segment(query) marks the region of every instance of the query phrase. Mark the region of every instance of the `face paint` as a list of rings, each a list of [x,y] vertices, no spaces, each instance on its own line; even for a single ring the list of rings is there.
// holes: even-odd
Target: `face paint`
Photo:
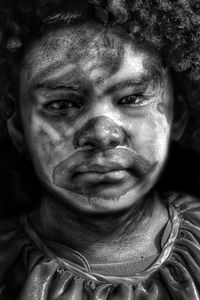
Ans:
[[[94,153],[95,150],[86,148],[79,149],[71,154],[63,161],[56,166],[53,172],[53,183],[58,186],[68,190],[76,191],[79,190],[81,194],[86,194],[91,191],[87,187],[92,184],[95,190],[95,182],[97,187],[101,181],[102,184],[119,182],[122,178],[124,174],[123,172],[131,173],[131,176],[135,178],[135,184],[144,179],[144,177],[150,174],[156,166],[156,162],[154,165],[143,157],[132,150],[125,147],[118,147],[114,149]],[[85,179],[85,184],[80,185],[80,177],[83,182],[85,173],[87,175]]]
[[[158,54],[143,46],[143,48],[108,31],[103,39],[101,32],[95,29],[89,29],[87,25],[87,36],[91,36],[90,42],[81,35],[82,48],[76,40],[75,28],[67,28],[54,32],[51,40],[48,35],[33,45],[25,60],[25,65],[21,75],[20,108],[28,147],[37,173],[44,186],[55,195],[55,201],[62,201],[81,210],[96,212],[115,211],[129,207],[142,198],[152,187],[158,178],[166,160],[171,129],[172,117],[172,92],[169,75],[162,66]],[[54,42],[60,47],[50,47]]]

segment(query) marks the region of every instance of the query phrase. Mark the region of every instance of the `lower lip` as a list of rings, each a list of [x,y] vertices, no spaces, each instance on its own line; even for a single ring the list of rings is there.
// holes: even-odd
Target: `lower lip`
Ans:
[[[106,182],[115,182],[124,180],[129,176],[130,176],[129,172],[125,170],[114,170],[109,172],[103,173],[94,172],[78,173],[75,177],[76,180],[80,180],[87,181],[91,183]]]

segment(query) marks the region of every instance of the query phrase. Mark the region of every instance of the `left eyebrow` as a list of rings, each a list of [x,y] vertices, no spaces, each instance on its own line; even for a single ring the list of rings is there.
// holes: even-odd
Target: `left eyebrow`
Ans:
[[[121,92],[120,91],[123,89],[131,87],[139,87],[148,86],[148,84],[152,82],[156,82],[161,76],[160,72],[156,71],[152,73],[143,74],[141,77],[142,78],[136,79],[132,78],[123,80],[123,81],[118,82],[113,85],[109,87],[105,90],[105,94],[109,94]]]

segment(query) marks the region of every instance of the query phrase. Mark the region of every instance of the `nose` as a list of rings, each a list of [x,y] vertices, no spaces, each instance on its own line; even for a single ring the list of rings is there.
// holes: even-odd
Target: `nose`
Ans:
[[[77,134],[75,137],[75,146],[78,147],[90,146],[94,149],[106,149],[113,148],[119,145],[123,145],[125,142],[125,134],[122,127],[118,125],[111,119],[107,117],[103,116],[99,116],[89,120]]]

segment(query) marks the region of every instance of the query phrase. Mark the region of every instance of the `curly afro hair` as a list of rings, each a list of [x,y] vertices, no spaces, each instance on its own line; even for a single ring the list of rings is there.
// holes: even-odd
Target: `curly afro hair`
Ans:
[[[177,72],[185,72],[188,78],[193,81],[200,81],[200,57],[199,53],[200,39],[200,4],[198,0],[152,0],[148,1],[140,0],[93,0],[89,1],[55,0],[0,0],[0,39],[1,43],[0,54],[0,63],[11,58],[11,54],[21,47],[26,44],[28,40],[32,39],[46,17],[64,11],[79,11],[88,13],[90,11],[92,17],[105,24],[115,25],[116,24],[122,24],[127,28],[127,32],[135,38],[147,42],[156,48],[164,52],[168,65]]]
[[[200,105],[199,101],[200,89],[200,0],[86,0],[0,0],[0,138],[5,144],[4,155],[6,155],[8,142],[7,128],[6,121],[12,115],[13,109],[13,100],[16,96],[17,83],[13,77],[15,66],[19,65],[27,46],[30,41],[34,39],[44,26],[46,20],[52,20],[53,16],[63,13],[78,13],[101,24],[106,27],[120,25],[126,30],[127,34],[135,40],[148,43],[161,53],[165,64],[171,69],[174,82],[174,90],[183,94],[188,101],[188,106],[190,110],[190,116],[189,125],[183,141],[184,145],[194,145],[193,148],[200,149]],[[6,185],[3,187],[5,191],[10,188]]]

